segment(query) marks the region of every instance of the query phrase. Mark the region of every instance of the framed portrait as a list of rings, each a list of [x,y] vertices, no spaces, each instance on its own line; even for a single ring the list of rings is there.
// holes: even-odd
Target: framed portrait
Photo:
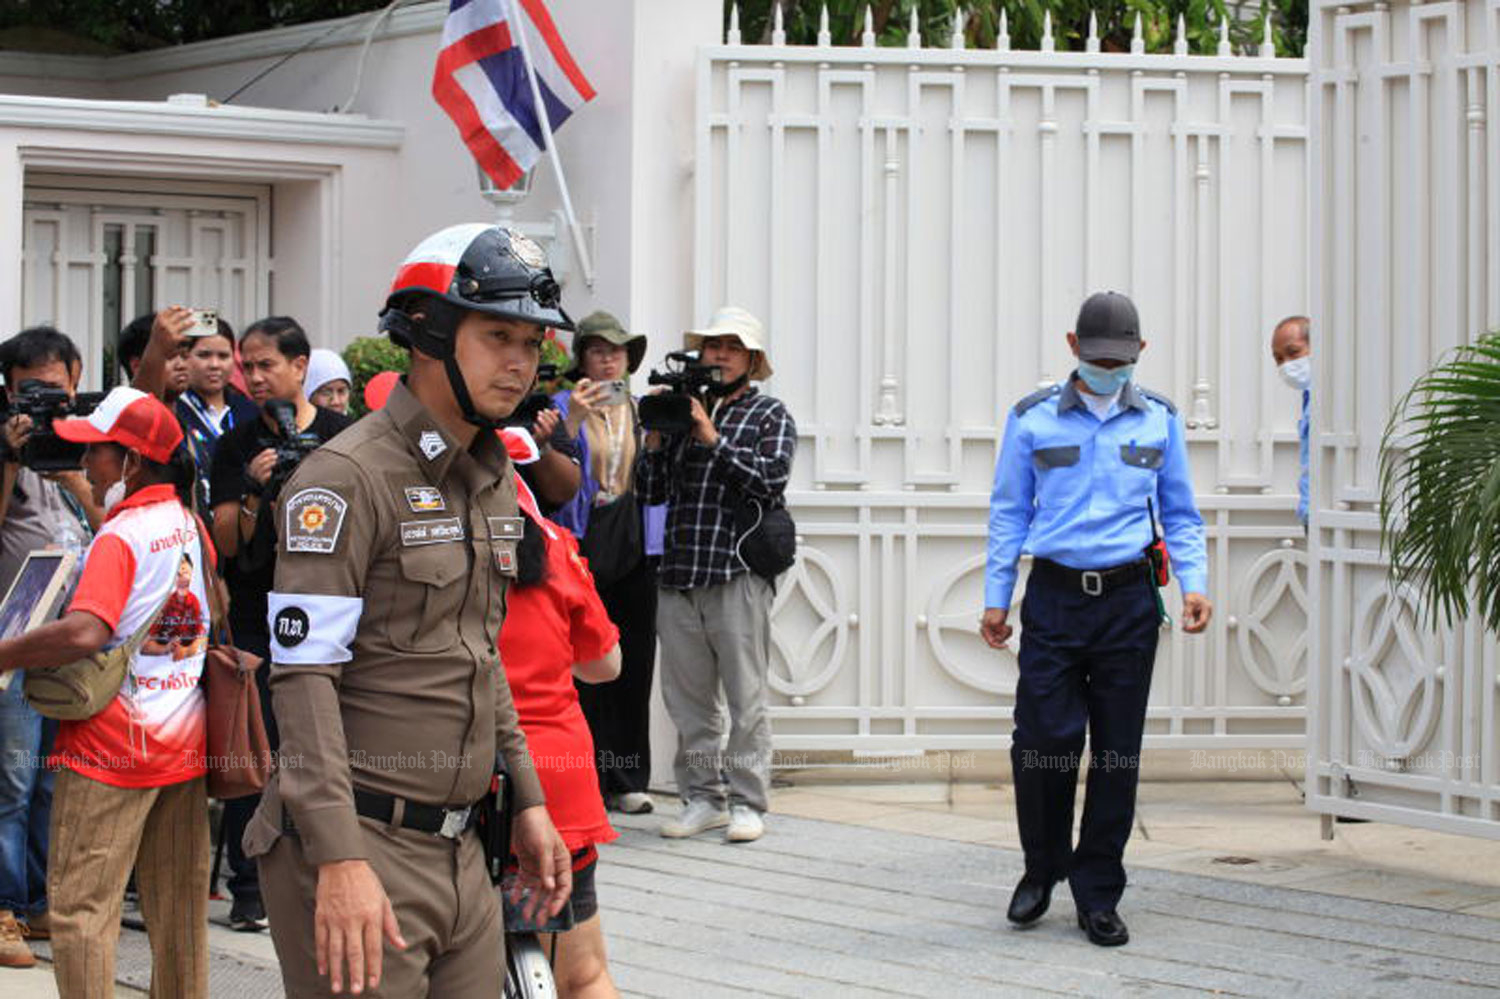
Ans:
[[[16,637],[33,629],[55,617],[71,583],[77,560],[76,553],[62,550],[37,550],[28,555],[0,604],[0,639]],[[7,689],[14,678],[16,670],[0,672],[0,690]]]

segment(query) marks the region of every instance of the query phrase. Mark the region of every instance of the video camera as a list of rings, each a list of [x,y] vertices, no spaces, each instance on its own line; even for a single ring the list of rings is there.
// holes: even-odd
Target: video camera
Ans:
[[[695,353],[678,351],[667,354],[664,363],[664,370],[654,369],[648,374],[648,384],[652,386],[667,386],[670,392],[644,396],[639,405],[639,413],[642,426],[647,430],[671,434],[688,433],[692,430],[691,399],[702,396],[711,388],[722,383],[722,371],[717,365],[703,365]]]
[[[263,408],[276,424],[278,432],[275,436],[264,437],[260,443],[260,449],[270,448],[274,450],[276,458],[270,477],[263,491],[267,500],[274,501],[283,485],[303,459],[325,442],[312,432],[299,430],[296,424],[296,405],[288,400],[269,400]]]
[[[66,390],[35,379],[25,379],[18,386],[16,392],[5,397],[3,418],[6,422],[16,415],[28,415],[32,421],[32,431],[16,457],[23,466],[37,472],[54,472],[80,469],[87,445],[66,441],[56,435],[52,425],[56,419],[89,415],[105,397],[103,393],[78,393],[71,398]]]
[[[539,416],[544,410],[557,407],[550,396],[544,391],[537,389],[528,394],[510,415],[502,421],[502,425],[523,428],[530,431]],[[552,363],[539,364],[536,383],[538,386],[552,382],[558,377],[558,366]]]

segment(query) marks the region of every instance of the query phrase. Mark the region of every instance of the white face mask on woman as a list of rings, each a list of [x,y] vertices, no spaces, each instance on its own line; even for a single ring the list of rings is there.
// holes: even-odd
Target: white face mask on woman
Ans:
[[[119,480],[108,487],[104,497],[103,509],[107,515],[119,502],[125,498],[127,490],[127,481],[132,473],[130,466],[133,453],[127,452],[121,467],[121,475]]]
[[[1283,362],[1278,368],[1278,374],[1287,385],[1299,391],[1306,391],[1310,386],[1311,380],[1310,357],[1304,356]]]
[[[104,496],[103,507],[104,511],[107,515],[124,497],[126,492],[126,483],[123,476],[120,480],[109,486]]]

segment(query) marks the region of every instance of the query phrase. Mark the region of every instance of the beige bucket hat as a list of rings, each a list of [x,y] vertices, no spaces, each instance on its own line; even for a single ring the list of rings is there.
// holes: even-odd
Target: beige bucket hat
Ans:
[[[748,378],[753,381],[763,381],[774,373],[766,351],[766,340],[762,323],[748,310],[734,306],[722,306],[713,315],[708,327],[684,332],[684,347],[689,350],[700,350],[704,340],[713,337],[735,336],[753,354],[748,372]]]

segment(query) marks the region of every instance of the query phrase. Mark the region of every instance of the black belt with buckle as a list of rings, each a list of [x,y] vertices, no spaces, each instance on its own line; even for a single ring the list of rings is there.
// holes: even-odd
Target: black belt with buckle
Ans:
[[[456,840],[478,820],[480,808],[476,805],[460,808],[449,808],[404,800],[400,827]],[[353,787],[355,813],[363,817],[389,824],[395,812],[397,797],[360,788]],[[291,816],[283,805],[283,831],[290,832],[297,831]]]
[[[1150,566],[1147,559],[1141,558],[1125,564],[1098,570],[1083,570],[1075,569],[1045,558],[1034,558],[1031,572],[1032,578],[1039,578],[1091,596],[1099,596],[1116,588],[1149,579]]]

